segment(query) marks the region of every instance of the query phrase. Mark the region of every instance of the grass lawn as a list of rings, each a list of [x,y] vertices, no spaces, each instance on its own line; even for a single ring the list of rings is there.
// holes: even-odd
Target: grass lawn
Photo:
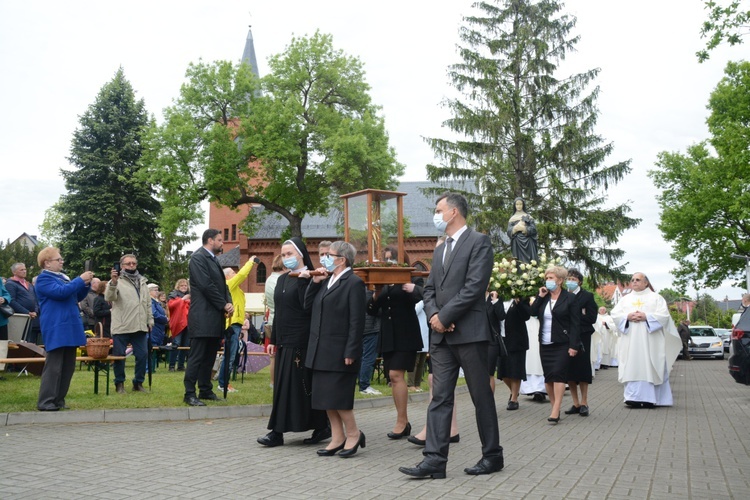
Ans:
[[[99,377],[99,395],[93,393],[94,372],[84,364],[74,374],[66,401],[71,410],[179,407],[185,405],[182,401],[184,390],[183,380],[184,372],[169,372],[165,364],[160,364],[153,375],[151,393],[136,393],[131,391],[135,360],[131,355],[126,359],[126,386],[127,394],[121,395],[114,392],[114,374],[110,373],[110,394],[106,396],[106,374],[102,372]],[[41,378],[33,375],[16,377],[17,373],[5,371],[0,382],[0,412],[36,411],[36,404]],[[269,369],[265,368],[257,373],[245,373],[243,382],[241,373],[230,383],[239,392],[227,394],[227,404],[232,405],[272,404],[272,390],[269,384],[270,380]],[[391,389],[385,383],[384,377],[378,383],[376,374],[373,378],[372,386],[387,396],[391,396]],[[218,391],[218,383],[214,380],[214,390],[220,397],[224,395]],[[361,399],[373,396],[361,396],[357,390],[354,397]],[[422,385],[423,390],[427,390],[426,379]],[[143,384],[148,389],[148,378]]]

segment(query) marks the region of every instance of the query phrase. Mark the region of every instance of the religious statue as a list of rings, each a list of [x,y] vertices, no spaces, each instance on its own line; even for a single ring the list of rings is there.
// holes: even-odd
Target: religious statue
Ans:
[[[537,231],[534,221],[525,211],[525,201],[521,198],[516,198],[514,201],[515,212],[509,220],[508,227],[508,235],[510,239],[511,250],[512,254],[518,261],[527,263],[538,260],[538,254]]]

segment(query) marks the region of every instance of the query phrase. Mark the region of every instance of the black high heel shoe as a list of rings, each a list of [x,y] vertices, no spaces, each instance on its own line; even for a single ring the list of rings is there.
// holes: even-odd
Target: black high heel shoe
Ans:
[[[346,440],[338,446],[334,448],[330,449],[321,449],[317,450],[317,455],[320,456],[332,456],[336,454],[336,453],[344,448]]]
[[[360,436],[357,442],[353,448],[347,449],[342,449],[338,454],[338,456],[344,458],[348,458],[354,455],[357,451],[359,447],[366,448],[365,434],[360,430]]]
[[[411,424],[407,422],[407,423],[403,431],[399,433],[389,432],[387,435],[388,438],[396,440],[401,438],[410,436],[411,431],[412,429]]]

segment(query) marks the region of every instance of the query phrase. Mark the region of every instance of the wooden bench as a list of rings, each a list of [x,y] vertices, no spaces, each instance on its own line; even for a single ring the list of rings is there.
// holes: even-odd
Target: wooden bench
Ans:
[[[77,356],[75,362],[93,362],[94,374],[94,394],[98,394],[99,384],[99,371],[105,371],[106,375],[106,394],[109,395],[109,382],[110,366],[114,361],[125,360],[126,356],[109,356],[103,359],[98,359],[88,356]],[[25,358],[6,358],[0,359],[0,363],[11,364],[21,364],[25,365],[46,362],[46,358],[40,357],[29,357]]]

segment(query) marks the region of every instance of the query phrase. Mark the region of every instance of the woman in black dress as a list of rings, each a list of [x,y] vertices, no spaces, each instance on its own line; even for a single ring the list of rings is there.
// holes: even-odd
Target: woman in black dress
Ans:
[[[332,438],[327,448],[318,450],[319,456],[332,456],[338,451],[339,457],[346,458],[353,456],[360,446],[365,447],[365,435],[358,429],[353,411],[354,392],[362,358],[365,309],[365,286],[363,281],[353,273],[351,267],[356,256],[356,249],[348,242],[338,241],[332,244],[323,259],[325,268],[320,270],[332,273],[329,278],[322,273],[313,277],[305,297],[305,307],[312,310],[309,344],[305,366],[313,370],[312,408],[326,410],[331,426]]]
[[[414,368],[418,351],[423,347],[420,327],[415,308],[416,304],[422,299],[422,278],[415,283],[395,284],[383,286],[368,302],[367,313],[374,316],[380,314],[381,335],[379,351],[383,358],[384,369],[388,374],[392,389],[392,395],[397,412],[397,418],[392,431],[386,435],[391,439],[399,439],[410,436],[411,430],[407,412],[408,390],[406,379],[406,372]]]
[[[269,433],[257,439],[260,444],[270,447],[284,445],[283,433],[313,430],[312,436],[304,440],[304,444],[314,444],[331,437],[325,412],[312,409],[311,402],[312,389],[311,372],[305,365],[305,361],[310,333],[310,312],[304,308],[304,298],[309,282],[309,278],[293,277],[287,273],[279,276],[274,293],[275,314],[268,351],[271,356],[275,355],[275,367],[272,411],[268,425]],[[306,270],[312,269],[312,263],[306,247],[300,238],[296,237],[284,242],[281,249],[281,255],[285,267],[296,273]]]
[[[581,309],[574,295],[563,289],[563,284],[568,274],[566,269],[559,266],[547,268],[545,275],[545,286],[539,289],[539,293],[531,307],[531,314],[537,317],[540,324],[539,329],[540,355],[545,378],[545,387],[552,406],[550,416],[547,420],[552,424],[559,422],[562,401],[568,376],[568,370],[571,358],[577,355],[580,348],[580,325]]]
[[[507,410],[515,410],[519,409],[518,397],[522,380],[526,380],[526,352],[529,348],[529,342],[526,322],[530,317],[530,306],[528,298],[522,299],[516,298],[506,303],[506,312],[503,327],[503,338],[506,349],[506,355],[501,355],[498,359],[498,376],[510,390],[510,396],[507,406]]]

